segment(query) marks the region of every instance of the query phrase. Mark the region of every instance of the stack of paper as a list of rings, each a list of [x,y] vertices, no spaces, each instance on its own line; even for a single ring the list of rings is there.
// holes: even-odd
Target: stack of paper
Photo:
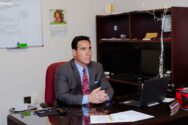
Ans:
[[[121,112],[118,113],[114,113],[109,115],[93,115],[90,117],[91,123],[91,124],[94,123],[92,124],[97,123],[110,123],[125,122],[133,122],[146,119],[152,118],[155,117],[147,114],[146,114],[131,110],[127,111]]]

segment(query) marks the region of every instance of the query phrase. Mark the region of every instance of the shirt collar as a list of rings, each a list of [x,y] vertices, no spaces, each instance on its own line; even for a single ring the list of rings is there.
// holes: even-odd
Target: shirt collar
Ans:
[[[75,64],[80,74],[83,74],[83,70],[84,68],[79,64],[75,61]],[[84,67],[86,68],[86,72],[88,73],[88,66]]]

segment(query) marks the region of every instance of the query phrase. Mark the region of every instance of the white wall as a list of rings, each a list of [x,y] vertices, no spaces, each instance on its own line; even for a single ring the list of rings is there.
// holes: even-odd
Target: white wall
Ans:
[[[19,103],[23,102],[23,96],[33,96],[37,97],[35,101],[41,102],[43,101],[45,81],[45,74],[46,68],[50,63],[58,61],[66,61],[72,58],[71,45],[70,47],[72,38],[76,35],[88,35],[94,43],[92,43],[93,49],[93,59],[96,59],[96,49],[95,39],[96,35],[95,30],[95,15],[103,13],[103,8],[104,4],[110,2],[107,0],[54,0],[42,0],[42,5],[43,33],[44,47],[31,48],[20,50],[12,50],[0,49],[0,59],[1,57],[0,66],[0,98],[1,102],[0,111],[0,125],[6,125],[6,117],[8,114],[8,110],[12,107]],[[68,31],[67,36],[55,37],[51,37],[49,28],[49,9],[66,9],[68,18]]]
[[[96,60],[96,48],[95,40],[96,35],[95,30],[95,14],[103,14],[104,5],[110,2],[114,2],[116,13],[128,11],[139,10],[143,9],[142,2],[144,1],[146,8],[150,9],[155,8],[160,8],[165,6],[163,5],[172,6],[170,5],[179,6],[188,6],[188,0],[159,0],[155,1],[147,0],[55,0],[42,0],[43,38],[45,47],[30,48],[21,50],[12,50],[0,49],[0,59],[1,57],[0,66],[0,98],[1,102],[0,111],[0,125],[6,125],[6,117],[8,114],[8,110],[16,104],[23,102],[23,96],[37,96],[36,101],[40,102],[43,101],[45,81],[45,74],[46,68],[50,63],[58,61],[65,61],[69,60],[72,56],[70,44],[73,37],[81,34],[90,36],[91,40],[95,43],[92,43],[93,49],[93,59]],[[58,9],[58,8],[67,10],[68,22],[68,31],[67,36],[61,37],[57,37],[53,38],[50,36],[49,23],[49,9]]]
[[[153,1],[149,0],[114,0],[115,10],[116,13],[128,12],[130,11],[143,10],[158,9],[166,7],[178,6],[182,6],[187,7],[188,5],[188,1],[186,0],[151,0]],[[144,2],[144,7],[143,5]]]

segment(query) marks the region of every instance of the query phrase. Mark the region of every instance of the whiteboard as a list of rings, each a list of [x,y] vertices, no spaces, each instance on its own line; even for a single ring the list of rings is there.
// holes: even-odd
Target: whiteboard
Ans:
[[[0,48],[12,48],[17,47],[18,43],[27,43],[28,47],[31,46],[43,46],[42,33],[42,28],[41,21],[42,23],[41,14],[41,1],[39,0],[0,0]]]

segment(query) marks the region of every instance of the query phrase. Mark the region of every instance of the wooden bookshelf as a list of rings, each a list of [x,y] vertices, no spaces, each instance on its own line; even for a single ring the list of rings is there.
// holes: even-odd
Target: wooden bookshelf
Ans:
[[[145,48],[149,49],[153,49],[160,50],[160,44],[161,24],[162,24],[161,20],[154,19],[154,17],[151,13],[155,14],[156,17],[160,18],[163,13],[163,9],[159,9],[157,10],[137,11],[125,13],[109,15],[97,15],[96,17],[97,51],[97,60],[101,63],[101,58],[109,56],[115,52],[113,51],[120,51],[131,47],[141,49]],[[172,7],[167,10],[167,15],[170,16],[171,27],[171,31],[165,31],[163,37],[164,35],[164,43],[165,53],[168,57],[166,63],[171,65],[165,68],[172,71],[172,83],[174,83],[178,86],[179,85],[183,85],[188,84],[188,72],[187,74],[188,68],[188,34],[187,36],[188,30],[188,7]],[[154,40],[144,41],[142,40],[148,32],[154,32],[158,33],[159,37]],[[127,35],[125,39],[120,38],[121,34]],[[109,66],[104,66],[108,71]],[[118,56],[123,58],[123,52],[122,55]]]

